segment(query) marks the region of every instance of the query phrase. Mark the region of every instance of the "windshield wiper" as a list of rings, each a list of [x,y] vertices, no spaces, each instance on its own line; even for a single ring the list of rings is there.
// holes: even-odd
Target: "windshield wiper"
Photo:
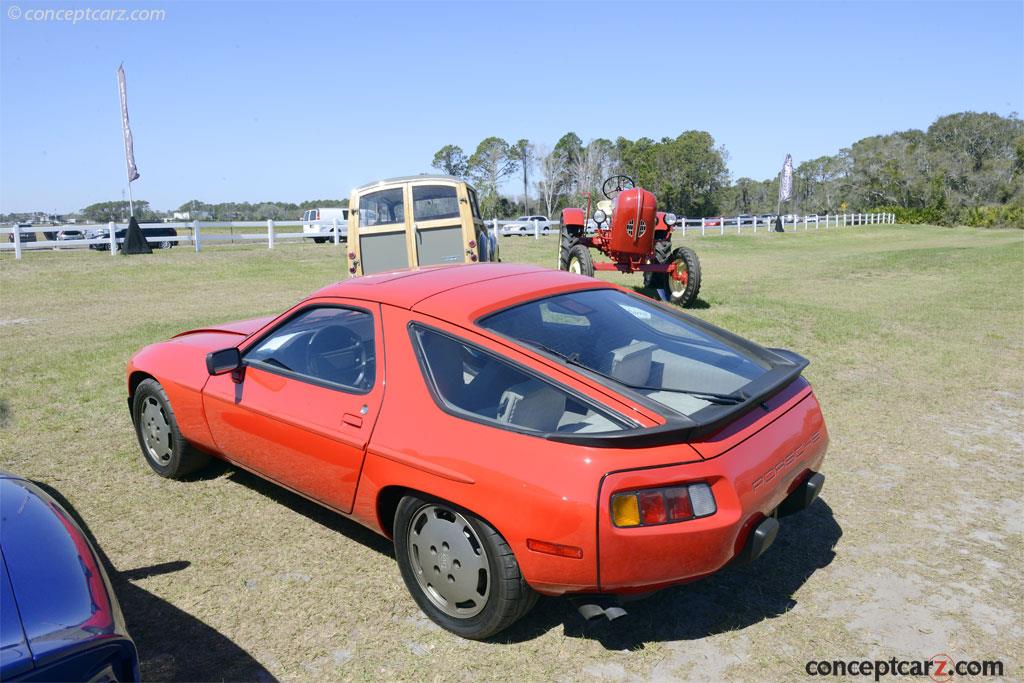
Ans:
[[[537,341],[526,339],[519,339],[519,341],[556,357],[569,364],[583,369],[621,385],[634,390],[661,391],[691,395],[709,402],[721,405],[736,405],[748,400],[749,396],[741,393],[726,394],[697,390],[634,384],[623,381],[611,375],[595,369],[578,360],[579,353],[566,354]]]

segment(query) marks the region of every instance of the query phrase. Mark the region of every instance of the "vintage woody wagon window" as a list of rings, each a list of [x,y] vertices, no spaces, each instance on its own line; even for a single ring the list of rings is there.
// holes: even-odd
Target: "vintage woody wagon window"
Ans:
[[[412,187],[413,197],[414,220],[421,221],[455,218],[460,218],[460,209],[455,186],[431,185],[417,186]]]
[[[365,195],[359,201],[359,222],[362,227],[400,223],[404,222],[404,201],[402,187],[383,190]]]

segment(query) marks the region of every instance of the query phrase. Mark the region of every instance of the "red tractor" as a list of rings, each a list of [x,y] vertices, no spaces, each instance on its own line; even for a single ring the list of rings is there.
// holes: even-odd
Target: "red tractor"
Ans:
[[[562,211],[559,269],[590,276],[596,271],[644,272],[644,286],[655,289],[662,299],[685,307],[696,301],[700,286],[700,264],[695,252],[687,247],[671,248],[671,234],[676,221],[676,215],[657,211],[655,194],[639,187],[628,176],[618,175],[603,181],[602,192],[607,199],[598,202],[593,217],[595,228],[592,235],[588,235],[587,225],[590,212],[590,198],[587,194],[587,209],[567,208]],[[613,261],[593,263],[589,248],[595,248]]]

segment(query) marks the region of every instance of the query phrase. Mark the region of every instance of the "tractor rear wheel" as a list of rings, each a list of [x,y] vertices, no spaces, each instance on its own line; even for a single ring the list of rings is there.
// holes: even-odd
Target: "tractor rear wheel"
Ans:
[[[696,300],[700,289],[701,281],[701,272],[699,260],[696,253],[691,249],[684,247],[676,248],[671,254],[668,262],[675,265],[675,271],[664,275],[667,279],[669,296],[672,303],[685,307],[692,305]]]
[[[568,263],[566,269],[570,272],[590,277],[594,277],[594,268],[590,250],[586,245],[577,243],[572,246],[568,253]]]
[[[560,244],[558,266],[559,270],[567,271],[569,263],[569,254],[572,248],[578,241],[577,236],[567,230],[562,229],[560,233]]]

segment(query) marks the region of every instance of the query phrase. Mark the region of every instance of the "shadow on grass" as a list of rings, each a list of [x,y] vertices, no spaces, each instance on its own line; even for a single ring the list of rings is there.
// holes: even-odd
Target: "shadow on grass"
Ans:
[[[630,288],[637,293],[658,302],[662,302],[657,290],[640,286],[633,286]],[[691,309],[709,309],[711,306],[707,301],[699,297],[690,305],[680,310],[685,311]]]
[[[41,482],[33,482],[61,504],[76,521],[92,544],[109,576],[122,610],[129,633],[135,642],[140,657],[143,680],[243,680],[274,681],[274,677],[247,652],[216,630],[193,616],[132,583],[143,578],[184,570],[191,565],[188,561],[180,560],[122,571],[115,568],[95,539],[89,527],[66,498],[53,488]]]
[[[218,459],[212,459],[209,465],[202,470],[201,479],[215,478],[225,474],[229,480],[242,485],[319,524],[390,558],[394,558],[393,543],[386,538],[328,508],[311,501],[272,482]]]
[[[843,533],[827,503],[820,499],[806,510],[782,520],[779,534],[773,546],[757,561],[745,567],[730,567],[700,581],[663,590],[649,598],[625,604],[628,615],[611,622],[602,617],[587,621],[579,615],[572,599],[542,598],[535,609],[521,621],[492,640],[497,643],[511,643],[531,640],[562,623],[565,636],[595,640],[610,650],[641,650],[649,642],[696,640],[727,631],[742,629],[783,614],[795,607],[794,594],[815,571],[830,564],[835,556],[834,549]]]

